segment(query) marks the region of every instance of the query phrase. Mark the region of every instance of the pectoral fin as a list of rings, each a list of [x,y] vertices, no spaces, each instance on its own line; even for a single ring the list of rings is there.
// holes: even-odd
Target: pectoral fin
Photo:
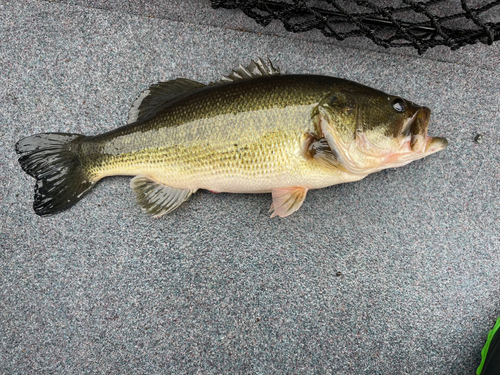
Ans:
[[[338,160],[338,154],[333,150],[331,148],[326,138],[317,138],[313,135],[309,134],[304,138],[303,145],[304,155],[309,159],[323,166],[328,168],[332,168],[344,170],[344,169]]]
[[[136,195],[137,202],[145,212],[156,217],[160,217],[174,210],[190,197],[193,191],[184,189],[175,188],[159,183],[148,177],[142,176],[136,176],[131,180],[130,184]]]
[[[308,189],[300,187],[291,187],[293,188],[273,189],[272,192],[273,202],[271,206],[270,212],[274,211],[271,216],[271,218],[277,216],[284,217],[288,216],[300,208],[302,204],[305,199]]]

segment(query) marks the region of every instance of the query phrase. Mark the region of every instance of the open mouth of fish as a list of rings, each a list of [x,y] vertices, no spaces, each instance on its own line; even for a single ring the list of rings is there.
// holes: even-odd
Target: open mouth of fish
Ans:
[[[409,121],[406,127],[407,129],[407,136],[410,137],[409,143],[410,151],[423,153],[427,155],[441,150],[447,147],[448,143],[445,138],[437,137],[431,137],[427,134],[430,116],[430,109],[424,107],[420,107]]]

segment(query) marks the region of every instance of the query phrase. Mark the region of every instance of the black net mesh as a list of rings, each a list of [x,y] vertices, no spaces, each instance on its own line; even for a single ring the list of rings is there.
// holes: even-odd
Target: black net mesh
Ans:
[[[289,32],[304,32],[318,28],[325,36],[343,40],[350,37],[368,37],[376,44],[386,47],[415,47],[421,55],[429,48],[442,45],[457,49],[465,45],[479,42],[490,44],[500,39],[500,1],[458,0],[432,0],[424,1],[402,0],[291,0],[279,1],[257,0],[211,0],[213,8],[223,7],[231,9],[238,8],[261,25],[266,26],[273,20],[280,20]]]

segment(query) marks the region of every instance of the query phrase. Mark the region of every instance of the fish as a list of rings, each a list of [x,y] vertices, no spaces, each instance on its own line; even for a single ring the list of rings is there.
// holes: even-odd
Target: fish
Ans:
[[[42,133],[21,139],[15,146],[21,168],[36,180],[33,210],[40,216],[51,215],[68,209],[80,200],[104,177],[119,175],[133,176],[130,185],[142,210],[155,217],[160,217],[175,210],[199,189],[230,193],[272,193],[271,217],[287,217],[301,207],[309,190],[361,180],[368,175],[385,169],[399,167],[445,149],[448,143],[444,137],[430,137],[427,133],[430,117],[430,109],[399,97],[344,79],[321,75],[283,74],[271,62],[259,59],[235,69],[217,81],[206,84],[183,78],[157,83],[144,90],[133,103],[126,125],[102,134],[89,136],[72,133]]]

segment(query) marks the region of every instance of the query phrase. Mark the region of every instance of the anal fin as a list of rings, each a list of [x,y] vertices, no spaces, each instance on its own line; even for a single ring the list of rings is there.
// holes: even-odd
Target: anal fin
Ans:
[[[131,180],[130,185],[136,194],[136,198],[137,202],[145,212],[156,217],[160,217],[171,212],[177,208],[190,197],[193,192],[192,190],[182,189],[172,187],[159,183],[148,177],[144,176],[136,176]]]
[[[270,212],[274,211],[271,216],[271,218],[277,216],[284,217],[288,216],[296,211],[300,208],[306,197],[308,189],[300,187],[292,187],[290,188],[273,189],[272,192],[273,202],[271,206]]]

